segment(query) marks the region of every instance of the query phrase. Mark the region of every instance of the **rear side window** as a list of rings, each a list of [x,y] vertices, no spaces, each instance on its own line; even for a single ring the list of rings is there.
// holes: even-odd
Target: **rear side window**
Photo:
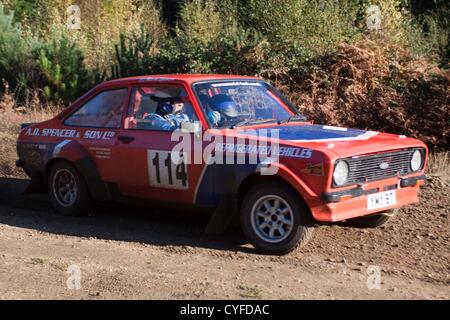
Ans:
[[[127,99],[127,94],[128,90],[126,88],[117,89],[104,91],[98,94],[86,103],[70,116],[66,120],[64,124],[71,126],[93,127],[108,128],[119,128]]]

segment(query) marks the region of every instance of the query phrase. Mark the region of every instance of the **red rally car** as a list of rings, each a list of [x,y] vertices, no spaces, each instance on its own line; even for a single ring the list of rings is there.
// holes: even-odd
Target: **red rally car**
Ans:
[[[226,75],[155,75],[112,80],[95,87],[54,118],[41,123],[23,124],[17,143],[18,164],[31,178],[29,192],[47,191],[55,210],[64,215],[80,215],[89,212],[92,202],[125,201],[133,199],[210,209],[214,212],[209,224],[225,225],[226,218],[240,217],[241,226],[248,240],[260,251],[272,254],[284,254],[309,241],[315,225],[342,221],[360,227],[375,227],[385,223],[398,207],[417,202],[419,187],[426,179],[424,172],[428,151],[423,142],[400,135],[315,124],[298,113],[297,109],[270,84],[258,78]]]

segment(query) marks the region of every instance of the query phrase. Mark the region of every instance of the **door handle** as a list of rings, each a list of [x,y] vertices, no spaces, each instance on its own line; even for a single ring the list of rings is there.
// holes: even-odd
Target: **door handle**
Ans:
[[[130,136],[119,135],[118,138],[118,140],[126,144],[130,143],[131,142],[136,139],[134,137]]]

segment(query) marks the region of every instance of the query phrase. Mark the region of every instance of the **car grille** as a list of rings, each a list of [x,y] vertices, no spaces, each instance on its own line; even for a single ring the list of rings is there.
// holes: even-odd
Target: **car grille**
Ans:
[[[410,165],[410,161],[415,150],[418,150],[422,152],[422,158],[424,158],[425,153],[424,149],[413,148],[415,149],[409,149],[365,156],[360,156],[344,159],[349,165],[349,173],[348,182],[344,185],[348,185],[373,181],[397,176],[401,176],[412,172]]]

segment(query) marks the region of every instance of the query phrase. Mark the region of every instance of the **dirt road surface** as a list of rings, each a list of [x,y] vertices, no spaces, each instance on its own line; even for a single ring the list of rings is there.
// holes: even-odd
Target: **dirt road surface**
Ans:
[[[233,230],[221,235],[206,235],[202,233],[208,219],[202,215],[171,212],[158,212],[149,209],[114,205],[103,207],[95,215],[79,218],[58,216],[53,212],[45,195],[20,195],[27,184],[27,179],[0,177],[0,299],[7,299],[269,299],[450,299],[450,185],[435,178],[422,190],[421,204],[405,208],[387,224],[377,229],[354,229],[343,226],[319,226],[311,243],[303,249],[282,257],[259,255],[245,241],[239,230]],[[67,273],[81,270],[80,282],[72,282],[74,273]]]

